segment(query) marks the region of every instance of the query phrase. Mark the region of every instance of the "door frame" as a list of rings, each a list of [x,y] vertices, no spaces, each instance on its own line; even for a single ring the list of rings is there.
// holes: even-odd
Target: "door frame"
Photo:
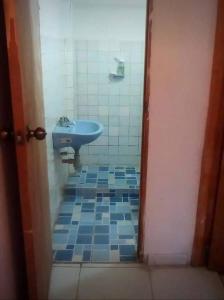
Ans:
[[[223,120],[224,118],[224,91],[224,37],[224,2],[219,0],[218,5],[218,11],[214,53],[209,106],[203,154],[201,170],[201,174],[198,201],[198,206],[194,242],[192,256],[192,265],[198,266],[206,264],[207,258],[207,250],[210,243],[216,200],[218,182],[221,160],[221,153],[223,148],[224,124]],[[152,20],[153,0],[147,0],[146,19],[145,67],[144,90],[142,132],[141,161],[140,200],[138,247],[138,257],[140,261],[144,261],[144,216],[146,200],[147,172],[149,133],[149,108],[150,86],[150,74],[151,42],[151,32]]]
[[[140,185],[140,201],[139,220],[138,241],[137,252],[138,259],[141,263],[145,260],[144,253],[144,244],[145,232],[144,223],[145,211],[147,184],[148,157],[149,145],[149,109],[150,87],[150,73],[151,51],[151,38],[152,22],[153,0],[147,0],[146,13],[146,22],[145,45],[145,53],[144,76],[144,86],[143,107],[142,130],[141,160]]]
[[[204,144],[203,154],[201,168],[201,173],[198,200],[198,204],[195,233],[191,262],[193,266],[202,266],[207,264],[209,251],[211,240],[217,196],[220,170],[221,166],[223,145],[224,145],[224,65],[224,0],[218,0],[217,19],[214,50],[213,59],[212,75],[211,79],[210,94],[208,113]]]
[[[218,0],[218,7],[217,22],[213,63],[209,106],[202,162],[200,183],[198,199],[198,206],[194,242],[192,256],[192,265],[198,266],[206,264],[207,258],[207,250],[210,243],[212,230],[218,183],[218,179],[221,161],[221,153],[223,148],[224,138],[224,100],[224,70],[224,1]],[[147,0],[146,18],[145,63],[143,113],[142,128],[141,163],[140,196],[139,229],[138,242],[138,257],[140,261],[144,261],[144,216],[146,200],[147,173],[148,155],[149,131],[149,108],[150,86],[150,69],[151,47],[151,34],[152,20],[153,0]]]

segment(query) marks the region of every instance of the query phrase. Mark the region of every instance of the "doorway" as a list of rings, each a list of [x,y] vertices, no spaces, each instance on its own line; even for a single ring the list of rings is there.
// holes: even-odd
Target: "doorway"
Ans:
[[[139,221],[139,209],[141,202],[139,195],[142,134],[144,81],[145,37],[147,0],[109,1],[72,0],[62,1],[40,0],[40,25],[45,115],[47,133],[48,175],[49,180],[53,259],[55,263],[106,262],[132,262],[137,260]]]

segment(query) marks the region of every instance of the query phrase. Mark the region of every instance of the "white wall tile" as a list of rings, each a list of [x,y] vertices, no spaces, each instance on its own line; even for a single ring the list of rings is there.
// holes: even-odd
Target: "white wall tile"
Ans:
[[[120,127],[119,130],[119,136],[128,136],[129,134],[129,130],[130,132],[129,128],[131,127],[124,126],[122,127]]]
[[[136,146],[139,145],[139,137],[133,137],[129,136],[128,141],[128,145],[132,145]]]
[[[78,62],[77,65],[77,72],[80,73],[87,73],[87,62]]]
[[[119,141],[118,136],[109,136],[109,146],[112,146],[119,145]]]
[[[48,170],[50,197],[50,205],[51,223],[52,229],[56,219],[59,205],[62,198],[62,189],[67,177],[67,167],[61,163],[59,155],[56,151],[53,151],[53,147],[51,135],[53,129],[59,117],[66,114],[67,107],[71,108],[73,113],[74,108],[72,107],[73,87],[73,80],[71,75],[68,71],[67,68],[69,64],[65,64],[65,52],[61,50],[64,48],[64,39],[53,40],[55,39],[47,35],[46,39],[40,39],[46,41],[44,45],[40,44],[44,49],[43,53],[47,53],[42,55],[43,75],[44,101],[46,130],[47,129],[48,134],[47,139],[47,150]],[[66,53],[67,59],[71,59],[71,53]],[[43,33],[44,28],[41,28],[41,35]]]
[[[88,43],[88,50],[92,50],[92,51],[100,49],[99,48],[99,41],[92,40],[88,40],[87,45]]]
[[[78,105],[84,105],[88,104],[88,100],[87,95],[79,95],[77,96],[78,100],[77,98],[78,102]]]
[[[88,84],[87,87],[87,93],[91,95],[93,94],[97,95],[95,94],[98,94],[98,85],[94,84]]]
[[[94,105],[88,105],[88,115],[91,116],[96,116],[98,113],[98,106],[97,105],[93,106]]]
[[[111,95],[109,97],[109,105],[112,106],[116,106],[114,105],[118,106],[120,101],[120,97],[119,96],[115,96]]]
[[[129,106],[120,106],[120,108],[119,112],[120,116],[129,116],[130,109]]]
[[[81,40],[79,40],[75,42],[76,48],[78,50],[87,50],[87,41]]]
[[[110,126],[109,129],[109,136],[119,136],[119,127],[118,126],[114,127],[116,126]]]
[[[121,137],[120,135],[119,140],[119,146],[122,145],[122,146],[129,145],[129,138],[127,137]]]
[[[109,146],[109,154],[111,155],[115,155],[119,153],[119,147],[117,146]]]
[[[142,102],[144,70],[143,60],[144,60],[143,42],[124,41],[106,41],[66,40],[61,48],[61,56],[55,53],[50,59],[47,66],[45,66],[49,73],[49,83],[45,92],[49,100],[54,98],[54,108],[59,111],[58,118],[64,108],[66,114],[73,118],[99,120],[104,126],[104,131],[101,137],[89,145],[82,149],[82,158],[84,163],[102,163],[108,159],[107,163],[112,162],[115,164],[119,162],[124,158],[123,163],[139,164],[139,142],[141,134],[141,128]],[[117,57],[125,59],[125,79],[116,81],[109,79],[109,73],[111,69],[116,70],[117,65],[113,57]],[[58,78],[54,81],[51,77],[51,69],[54,65],[54,57],[61,60],[64,68],[56,68],[55,77],[57,73]],[[57,90],[57,97],[53,97],[55,88],[58,85],[60,74],[65,74],[64,81],[64,91]],[[49,105],[49,117],[53,118],[54,113],[50,111],[52,101]],[[54,53],[54,48],[57,43],[51,43],[51,53]],[[44,44],[43,51],[46,51],[47,42],[44,38]],[[64,103],[60,104],[62,99],[64,99]],[[137,148],[126,148],[132,146]],[[102,158],[101,154],[105,154]]]
[[[97,84],[99,80],[97,75],[99,74],[92,74],[88,72],[87,79],[88,83],[93,84]]]
[[[88,79],[87,73],[79,73],[77,76],[77,84],[82,84],[80,85],[84,84],[87,85]]]
[[[109,110],[108,106],[100,106],[98,107],[99,115],[102,116],[108,116],[109,112]]]
[[[89,62],[88,65],[88,73],[91,74],[98,74],[98,63],[94,62]]]
[[[92,50],[94,51],[89,50],[88,53],[88,61],[97,62],[98,62],[99,58],[99,51],[96,51]]]
[[[88,53],[87,50],[76,50],[78,51],[74,51],[74,53],[76,56],[77,62],[86,62],[88,57]]]

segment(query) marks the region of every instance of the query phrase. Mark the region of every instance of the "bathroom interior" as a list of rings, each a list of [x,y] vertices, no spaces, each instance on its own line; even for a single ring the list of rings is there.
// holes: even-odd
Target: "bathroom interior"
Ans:
[[[137,260],[138,234],[138,221],[140,201],[139,197],[140,177],[142,121],[144,81],[146,0],[40,0],[40,21],[42,72],[44,97],[45,123],[47,131],[47,148],[53,258],[54,263],[109,262],[132,262]]]

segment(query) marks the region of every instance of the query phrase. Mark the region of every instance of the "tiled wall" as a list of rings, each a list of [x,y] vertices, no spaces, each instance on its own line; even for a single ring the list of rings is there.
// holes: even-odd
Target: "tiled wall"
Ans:
[[[73,40],[75,41],[68,40],[65,52],[66,86],[66,95],[67,115],[73,118],[98,120],[104,124],[104,132],[102,136],[94,142],[81,148],[82,160],[83,164],[115,164],[138,165],[140,157],[143,92],[144,64],[144,41],[119,41]],[[120,58],[125,60],[125,78],[120,80],[110,79],[109,74],[115,71],[117,65],[114,59],[115,57]]]
[[[59,155],[53,151],[52,136],[52,132],[58,119],[61,115],[66,113],[64,104],[65,92],[64,85],[65,87],[64,64],[64,39],[54,38],[48,36],[46,37],[42,36],[41,39],[42,61],[43,79],[44,98],[45,114],[45,125],[48,133],[47,138],[48,175],[49,181],[50,198],[51,220],[51,224],[53,225],[56,218],[59,205],[62,198],[62,190],[68,174],[68,167],[61,163]]]

